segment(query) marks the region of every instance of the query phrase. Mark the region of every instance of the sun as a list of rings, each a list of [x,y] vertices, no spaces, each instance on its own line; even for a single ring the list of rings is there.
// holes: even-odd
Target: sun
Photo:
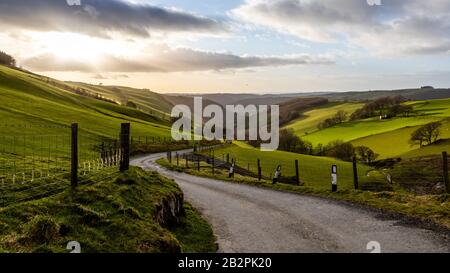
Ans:
[[[61,60],[74,59],[80,61],[95,62],[100,61],[101,57],[112,52],[119,52],[123,50],[120,48],[116,48],[116,45],[109,40],[101,39],[78,34],[71,33],[51,32],[39,33],[35,40],[39,41],[43,50],[54,55],[56,57]]]

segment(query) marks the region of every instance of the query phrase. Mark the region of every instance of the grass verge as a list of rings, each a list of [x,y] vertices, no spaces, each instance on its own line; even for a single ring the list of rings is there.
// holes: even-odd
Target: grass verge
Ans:
[[[212,229],[208,222],[201,216],[199,212],[188,203],[185,203],[184,206],[185,213],[185,217],[182,218],[180,223],[176,226],[168,229],[173,233],[180,243],[184,253],[215,253],[217,250],[216,238],[215,237]]]
[[[183,205],[183,194],[177,184],[155,172],[147,172],[139,168],[133,167],[125,173],[113,173],[106,179],[102,181],[94,181],[80,186],[75,190],[67,189],[55,195],[32,201],[19,203],[0,208],[0,252],[23,252],[28,253],[57,252],[68,252],[65,247],[69,241],[78,241],[81,245],[81,252],[86,253],[178,253],[185,249],[189,251],[206,251],[211,249],[211,242],[214,238],[207,223],[201,220],[200,216],[193,210],[189,208],[184,212]],[[192,243],[193,238],[201,238],[196,244]],[[194,230],[198,230],[194,235],[189,233]],[[173,233],[168,229],[175,229]]]

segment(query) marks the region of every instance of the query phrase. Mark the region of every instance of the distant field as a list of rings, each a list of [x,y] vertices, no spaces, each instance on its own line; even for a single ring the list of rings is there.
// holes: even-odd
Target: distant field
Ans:
[[[221,158],[228,153],[231,158],[236,158],[238,166],[245,168],[250,164],[250,170],[257,173],[257,159],[261,159],[261,164],[264,176],[269,176],[274,173],[278,165],[282,164],[282,172],[284,176],[295,176],[295,168],[294,161],[299,159],[300,176],[301,180],[307,185],[325,189],[330,188],[331,178],[331,166],[335,163],[338,167],[338,182],[341,189],[351,189],[353,186],[353,179],[352,164],[347,162],[340,161],[332,158],[311,156],[292,153],[279,151],[271,152],[262,152],[258,149],[253,148],[243,145],[233,145],[233,146],[215,150],[215,157]],[[360,165],[358,171],[363,182],[365,173],[371,170],[366,166]]]
[[[292,128],[297,135],[302,136],[307,133],[309,134],[319,130],[318,125],[323,121],[335,115],[338,111],[342,110],[346,111],[351,115],[354,111],[363,106],[363,104],[357,103],[330,103],[326,105],[303,113],[301,118],[294,121],[287,125],[286,128]]]
[[[411,146],[409,140],[412,132],[419,128],[420,126],[408,127],[376,135],[361,138],[351,142],[355,146],[368,146],[380,155],[379,159],[391,158],[394,157],[404,157],[402,156],[410,157],[414,154],[418,156],[434,154],[438,154],[446,150],[436,151],[440,149],[445,148],[445,144],[439,148],[433,148],[433,149],[426,147],[419,149],[419,146]],[[443,125],[441,128],[441,138],[446,139],[450,138],[450,120],[443,121]]]
[[[408,147],[408,142],[412,127],[416,127],[430,122],[442,120],[450,116],[450,99],[445,99],[441,100],[437,100],[410,102],[407,103],[413,105],[416,115],[409,117],[400,117],[387,120],[380,120],[376,118],[344,123],[336,126],[304,135],[304,133],[312,129],[325,114],[331,115],[337,111],[338,106],[333,107],[326,109],[316,109],[316,115],[308,119],[300,120],[290,125],[303,139],[310,141],[316,146],[320,143],[324,145],[334,140],[352,141],[354,144],[372,146],[376,152],[382,155],[383,158],[401,154],[414,149],[413,147]],[[448,135],[448,131],[450,127],[447,121],[442,129],[445,139]]]
[[[405,159],[425,156],[434,155],[439,155],[444,151],[446,151],[450,153],[450,139],[440,140],[439,142],[432,145],[420,148],[417,148],[411,151],[405,153],[400,156]]]
[[[128,87],[116,86],[105,86],[93,85],[82,83],[70,83],[70,85],[76,88],[82,88],[97,93],[121,103],[124,104],[128,101],[135,103],[139,109],[149,113],[151,113],[159,117],[163,117],[167,118],[170,113],[172,108],[172,104],[168,101],[161,95],[157,93],[142,89],[137,89]]]

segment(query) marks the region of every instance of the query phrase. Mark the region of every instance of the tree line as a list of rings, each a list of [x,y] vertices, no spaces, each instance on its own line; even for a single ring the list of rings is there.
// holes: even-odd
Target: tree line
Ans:
[[[377,116],[384,118],[392,118],[400,115],[409,116],[413,111],[413,106],[402,104],[407,100],[401,96],[395,96],[393,97],[383,97],[367,103],[361,108],[357,110],[350,116],[350,120],[354,121],[355,120],[369,118]]]

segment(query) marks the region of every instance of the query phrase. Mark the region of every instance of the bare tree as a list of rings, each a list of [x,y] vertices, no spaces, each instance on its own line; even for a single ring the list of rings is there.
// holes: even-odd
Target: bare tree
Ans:
[[[424,146],[424,144],[427,145],[433,144],[439,140],[440,132],[439,127],[443,124],[440,122],[432,122],[421,127],[415,131],[411,134],[410,143],[413,145],[420,145],[420,147]]]

